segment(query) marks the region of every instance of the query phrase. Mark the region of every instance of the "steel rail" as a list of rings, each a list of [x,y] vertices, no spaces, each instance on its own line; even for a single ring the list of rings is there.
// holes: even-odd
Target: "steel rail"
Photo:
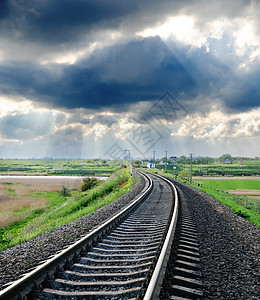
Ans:
[[[135,200],[125,208],[103,224],[81,239],[75,243],[42,264],[35,269],[16,281],[6,288],[0,292],[0,300],[6,300],[11,299],[13,300],[20,299],[25,296],[32,291],[34,287],[40,284],[45,280],[47,275],[53,275],[55,272],[57,267],[63,267],[68,259],[70,260],[81,252],[85,248],[94,241],[99,239],[103,237],[103,235],[109,231],[122,220],[145,199],[147,195],[151,192],[153,185],[151,178],[142,172],[139,172],[146,178],[148,182],[148,186],[144,192]]]
[[[155,267],[150,281],[143,299],[146,300],[152,300],[159,299],[159,296],[163,279],[165,274],[166,269],[168,260],[170,255],[171,246],[173,241],[175,231],[178,217],[179,204],[177,191],[175,187],[172,182],[165,178],[161,176],[156,174],[156,176],[162,179],[168,183],[173,191],[175,198],[175,203],[173,212],[167,235],[166,236],[163,246]]]

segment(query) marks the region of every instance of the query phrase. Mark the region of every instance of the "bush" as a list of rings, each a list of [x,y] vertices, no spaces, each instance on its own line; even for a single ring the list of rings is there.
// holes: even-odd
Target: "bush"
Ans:
[[[71,196],[71,193],[69,189],[64,186],[63,185],[59,193],[61,196],[67,196],[65,197],[70,196]]]
[[[236,214],[244,218],[248,218],[249,216],[246,212],[241,210],[242,209],[237,209],[239,210],[235,211],[235,215]]]
[[[94,177],[95,178],[85,178],[83,179],[83,183],[81,187],[81,191],[86,191],[93,187],[99,183],[99,180],[98,179]]]

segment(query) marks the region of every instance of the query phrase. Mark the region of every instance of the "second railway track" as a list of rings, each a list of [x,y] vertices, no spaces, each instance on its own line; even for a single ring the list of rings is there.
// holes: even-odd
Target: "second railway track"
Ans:
[[[161,177],[153,175],[142,175],[147,177],[149,184],[145,193],[129,207],[96,230],[87,237],[76,243],[7,288],[0,292],[0,299],[144,299],[150,299],[158,297],[169,255],[177,220],[178,210],[178,199],[175,187],[167,180]]]

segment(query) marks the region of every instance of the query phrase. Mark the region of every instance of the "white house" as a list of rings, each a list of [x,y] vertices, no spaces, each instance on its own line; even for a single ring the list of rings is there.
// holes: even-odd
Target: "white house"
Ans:
[[[151,159],[147,164],[147,168],[155,168],[155,164]]]
[[[225,159],[224,162],[226,164],[231,164],[231,160],[227,159]]]

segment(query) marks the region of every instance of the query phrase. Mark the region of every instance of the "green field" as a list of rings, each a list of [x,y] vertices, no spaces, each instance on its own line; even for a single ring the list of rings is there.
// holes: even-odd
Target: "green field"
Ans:
[[[239,163],[227,164],[222,164],[218,163],[212,164],[202,164],[198,165],[194,164],[193,166],[193,170],[192,175],[195,176],[207,175],[212,176],[216,176],[214,175],[221,176],[253,176],[260,175],[260,162],[258,161],[246,161],[243,165],[237,164]],[[185,168],[189,169],[189,165],[185,165]]]
[[[252,166],[260,168],[260,160],[252,160],[250,161],[249,159],[248,161],[244,161],[244,164],[248,166]]]
[[[260,181],[254,180],[235,180],[229,179],[231,180],[195,180],[196,182],[204,185],[210,187],[217,189],[229,190],[244,189],[251,189],[260,190]]]
[[[16,159],[18,160],[0,159],[0,175],[61,175],[73,175],[77,176],[98,175],[107,175],[112,173],[119,169],[121,163],[117,161],[113,161],[99,160],[98,159],[92,160],[28,160]]]
[[[249,160],[243,162],[243,164],[236,163],[228,164],[217,162],[209,164],[198,164],[193,161],[192,172],[192,176],[255,176],[260,175],[260,160],[255,160],[251,161]],[[183,170],[187,169],[190,170],[190,164],[184,163],[179,163],[172,165],[168,164],[166,168],[167,172],[173,173],[173,167],[176,167],[175,174],[179,174]],[[165,166],[161,164],[156,164],[156,168],[160,170],[164,170]]]
[[[25,203],[21,202],[21,197],[17,197],[11,188],[10,198],[3,199],[5,202],[5,208],[9,207],[9,211],[7,210],[0,213],[4,213],[3,218],[5,214],[10,214],[10,218],[5,219],[7,223],[0,228],[0,252],[10,247],[31,239],[42,233],[48,232],[62,225],[72,221],[82,216],[93,212],[100,207],[110,203],[129,191],[135,185],[135,179],[131,177],[128,169],[121,169],[110,176],[108,180],[101,182],[95,187],[85,192],[73,190],[68,190],[68,195],[64,196],[59,192],[29,192],[24,199]],[[35,207],[33,202],[32,206],[28,206],[31,202],[33,198],[39,206]],[[14,210],[14,205],[16,201],[18,206]]]

